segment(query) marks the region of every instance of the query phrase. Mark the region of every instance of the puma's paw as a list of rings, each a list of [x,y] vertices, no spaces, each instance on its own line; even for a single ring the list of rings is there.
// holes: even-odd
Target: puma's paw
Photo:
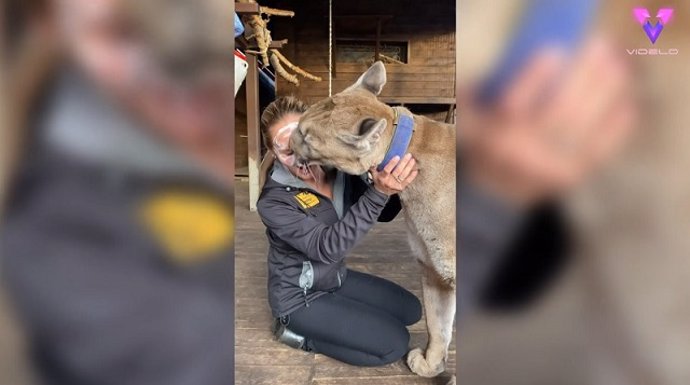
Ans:
[[[454,374],[450,379],[446,385],[456,385],[456,377]]]
[[[411,350],[408,354],[407,359],[407,363],[410,369],[415,373],[423,377],[435,377],[444,371],[444,366],[445,366],[443,361],[436,363],[429,363],[426,359],[422,350],[418,348]]]

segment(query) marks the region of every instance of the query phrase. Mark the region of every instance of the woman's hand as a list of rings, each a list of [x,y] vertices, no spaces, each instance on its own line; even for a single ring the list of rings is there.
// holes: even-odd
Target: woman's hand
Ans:
[[[405,189],[416,177],[419,171],[416,166],[416,161],[409,152],[401,159],[397,156],[391,159],[381,172],[377,171],[375,166],[370,169],[372,177],[374,188],[378,191],[389,196],[399,193]]]
[[[487,111],[475,106],[470,97],[460,103],[464,113],[460,117],[459,142],[465,175],[475,184],[519,206],[530,206],[545,199],[552,198],[572,190],[612,159],[622,146],[633,129],[637,119],[637,111],[632,68],[611,41],[601,38],[588,42],[580,53],[572,58],[570,63],[561,55],[547,52],[533,59],[495,108]]]

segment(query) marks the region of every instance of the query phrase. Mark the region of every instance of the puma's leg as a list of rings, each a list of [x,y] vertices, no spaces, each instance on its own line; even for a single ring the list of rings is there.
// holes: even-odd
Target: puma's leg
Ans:
[[[426,267],[423,274],[423,294],[426,319],[429,336],[429,341],[425,352],[418,348],[409,352],[407,362],[411,370],[422,377],[434,377],[444,371],[449,346],[452,336],[456,304],[455,291],[455,286],[440,278],[437,273]]]

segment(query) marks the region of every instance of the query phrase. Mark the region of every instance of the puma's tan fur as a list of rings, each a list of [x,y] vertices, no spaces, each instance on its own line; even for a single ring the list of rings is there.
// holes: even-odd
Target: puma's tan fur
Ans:
[[[455,310],[456,265],[455,186],[456,177],[455,152],[455,126],[414,115],[415,130],[408,150],[417,160],[420,172],[415,181],[400,194],[409,231],[409,241],[413,252],[423,268],[423,296],[429,339],[426,352],[416,348],[409,353],[407,361],[412,371],[422,376],[433,377],[444,371],[449,344],[452,338]],[[394,109],[377,100],[376,96],[381,90],[386,80],[385,66],[377,61],[351,88],[315,104],[303,116],[298,127],[291,139],[291,146],[298,157],[307,161],[335,167],[351,174],[363,174],[372,166],[382,162],[393,135]],[[400,112],[412,115],[408,110],[398,107]]]

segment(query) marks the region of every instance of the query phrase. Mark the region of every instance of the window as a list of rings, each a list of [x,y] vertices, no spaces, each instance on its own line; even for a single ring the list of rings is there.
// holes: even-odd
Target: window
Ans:
[[[337,63],[349,63],[370,64],[375,55],[375,48],[376,42],[373,40],[336,40],[336,52],[335,54]],[[392,41],[379,41],[379,53],[395,60],[404,63],[408,63],[408,42]]]

